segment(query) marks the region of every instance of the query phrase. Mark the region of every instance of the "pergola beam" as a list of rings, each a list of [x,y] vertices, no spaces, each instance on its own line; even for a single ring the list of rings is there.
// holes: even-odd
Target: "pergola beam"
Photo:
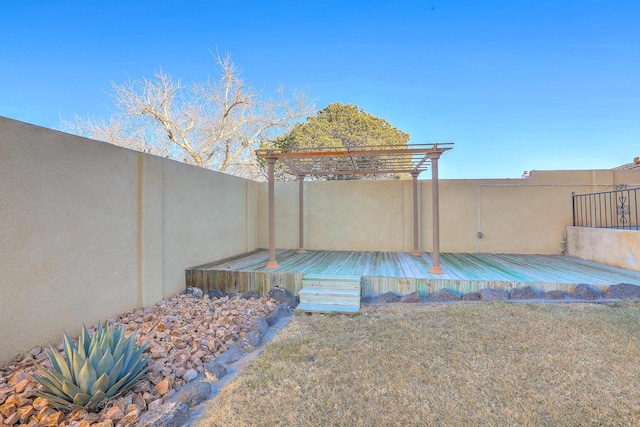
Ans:
[[[337,175],[370,175],[375,173],[363,170],[342,170],[330,171],[326,172],[307,169],[305,169],[305,175],[316,175],[320,176]],[[394,174],[409,173],[414,172],[411,170],[410,170],[400,168],[396,169],[381,169],[376,171],[375,174]],[[426,168],[418,171],[418,172],[422,172],[426,170]]]
[[[257,151],[258,156],[263,157],[291,158],[300,157],[326,157],[365,156],[376,156],[392,154],[400,155],[417,154],[424,155],[431,152],[442,152],[447,150],[453,148],[453,143],[434,143],[432,144],[413,144],[409,147],[405,146],[372,146],[353,148],[332,148],[332,147],[312,149],[263,149]]]

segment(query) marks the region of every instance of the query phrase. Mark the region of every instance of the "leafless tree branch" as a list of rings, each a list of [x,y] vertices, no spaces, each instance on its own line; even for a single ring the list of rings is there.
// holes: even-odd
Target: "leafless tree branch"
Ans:
[[[61,120],[61,128],[69,132],[150,153],[172,158],[199,166],[254,179],[263,179],[263,174],[255,158],[254,151],[262,142],[272,140],[291,129],[298,120],[312,113],[314,109],[313,103],[304,91],[292,93],[291,98],[287,98],[283,89],[279,87],[277,99],[264,98],[241,79],[239,70],[228,55],[222,56],[216,53],[214,57],[219,68],[220,79],[186,85],[174,79],[162,70],[156,71],[152,79],[129,80],[122,84],[112,83],[112,96],[116,112],[108,120],[75,116],[72,121]]]

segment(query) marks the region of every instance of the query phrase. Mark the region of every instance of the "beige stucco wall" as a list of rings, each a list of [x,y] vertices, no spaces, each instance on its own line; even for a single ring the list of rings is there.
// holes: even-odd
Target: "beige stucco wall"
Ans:
[[[566,232],[567,249],[566,254],[572,256],[600,263],[606,264],[631,270],[640,271],[640,231],[632,230],[624,230],[578,227],[567,227]]]
[[[64,329],[75,336],[83,323],[92,324],[129,309],[152,304],[183,289],[185,268],[268,246],[267,183],[258,183],[0,117],[0,340],[0,363],[45,341],[58,342]],[[441,251],[452,252],[562,253],[564,227],[571,224],[571,192],[586,193],[603,190],[615,184],[640,184],[640,171],[535,171],[528,180],[440,180]],[[412,181],[406,181],[305,182],[305,248],[312,249],[392,251],[413,250]],[[298,183],[276,183],[276,247],[298,248]],[[431,212],[431,180],[419,180],[420,250],[432,251]]]
[[[257,183],[236,177],[174,162],[165,162],[163,183],[165,200],[163,211],[163,248],[165,295],[170,295],[184,289],[186,268],[256,249],[256,239],[255,220],[250,219],[255,215],[257,203]]]
[[[335,181],[331,182],[305,182],[304,198],[305,206],[305,245],[307,249],[346,250],[361,250],[402,251],[406,245],[402,220],[397,220],[404,217],[405,199],[402,182],[394,181]],[[276,203],[276,246],[280,248],[298,248],[298,182],[290,183],[277,183],[275,187]],[[268,194],[266,184],[261,184],[259,194],[260,210],[258,247],[268,247]]]
[[[257,183],[246,180],[0,117],[0,344],[0,364],[16,354],[48,341],[59,342],[63,330],[76,335],[83,323],[92,324],[127,310],[152,304],[185,288],[184,271],[187,267],[255,249],[256,239]]]
[[[439,180],[440,208],[440,249],[444,252],[475,252],[535,254],[561,254],[564,248],[563,234],[565,226],[572,225],[572,193],[580,194],[609,190],[616,184],[640,184],[640,171],[599,170],[595,171],[535,171],[526,179],[482,180]],[[304,182],[305,249],[389,251],[411,251],[413,247],[413,214],[412,181],[382,181]],[[276,184],[276,247],[281,248],[298,248],[298,182]],[[432,184],[429,180],[419,180],[419,241],[421,251],[432,251]],[[268,247],[268,191],[266,183],[261,183],[259,191],[258,247]]]

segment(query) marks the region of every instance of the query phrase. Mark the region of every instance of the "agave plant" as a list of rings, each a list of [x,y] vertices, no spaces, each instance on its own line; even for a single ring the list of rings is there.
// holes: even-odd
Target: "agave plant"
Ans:
[[[135,332],[125,339],[122,325],[112,330],[107,324],[104,328],[100,323],[96,332],[90,337],[84,324],[77,346],[65,331],[63,341],[66,359],[50,345],[50,349],[47,353],[53,367],[52,371],[35,364],[41,376],[34,375],[33,379],[45,388],[36,393],[47,400],[52,406],[62,409],[76,410],[81,409],[96,410],[105,399],[116,398],[134,386],[139,379],[147,372],[149,358],[141,358],[146,344],[138,349],[135,344]]]

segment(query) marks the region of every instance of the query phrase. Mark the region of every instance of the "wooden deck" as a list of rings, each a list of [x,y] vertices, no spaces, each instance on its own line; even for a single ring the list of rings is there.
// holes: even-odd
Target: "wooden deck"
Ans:
[[[210,289],[219,289],[227,293],[245,292],[253,290],[263,295],[274,286],[284,287],[296,295],[302,287],[302,278],[305,274],[362,276],[362,295],[378,295],[388,291],[405,294],[418,290],[423,295],[432,293],[441,288],[447,288],[462,293],[474,292],[487,287],[507,289],[523,286],[530,286],[541,291],[560,290],[571,292],[577,284],[589,284],[604,291],[609,285],[623,283],[640,284],[640,272],[632,271],[560,255],[537,255],[441,253],[440,264],[444,271],[444,275],[434,275],[427,273],[433,262],[429,253],[424,253],[419,257],[401,252],[309,251],[300,255],[293,250],[277,250],[278,269],[265,269],[269,257],[268,250],[257,250],[253,252],[195,267],[186,270],[187,285],[199,287],[206,292]]]

